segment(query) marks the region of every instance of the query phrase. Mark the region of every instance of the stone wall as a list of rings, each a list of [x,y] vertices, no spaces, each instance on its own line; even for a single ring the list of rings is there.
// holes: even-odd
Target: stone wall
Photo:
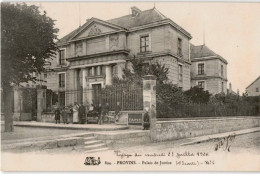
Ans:
[[[55,120],[55,114],[53,113],[43,113],[41,116],[41,120],[39,121],[44,122],[53,122],[54,124]]]
[[[225,118],[210,119],[188,120],[163,121],[158,121],[154,130],[150,130],[155,132],[154,137],[155,141],[162,141],[173,140],[192,137],[222,133],[232,131],[240,130],[249,128],[258,127],[260,126],[260,117],[240,118],[229,118],[225,117]]]
[[[32,121],[32,113],[14,113],[13,116],[13,120],[16,121]]]

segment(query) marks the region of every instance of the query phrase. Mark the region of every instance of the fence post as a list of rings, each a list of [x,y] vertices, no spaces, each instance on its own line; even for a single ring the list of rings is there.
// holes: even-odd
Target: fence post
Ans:
[[[148,111],[150,119],[150,137],[152,141],[156,140],[156,80],[155,76],[151,75],[148,75],[143,78],[143,99],[144,109],[148,109]]]

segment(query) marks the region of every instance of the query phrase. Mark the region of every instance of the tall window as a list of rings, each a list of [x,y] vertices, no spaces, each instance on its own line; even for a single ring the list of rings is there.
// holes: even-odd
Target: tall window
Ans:
[[[221,83],[221,89],[223,93],[224,91],[224,82]]]
[[[224,76],[224,72],[223,65],[221,65],[221,76]]]
[[[113,77],[117,77],[118,75],[118,65],[114,65],[113,67],[112,65],[112,75]]]
[[[143,35],[145,36],[141,36],[140,39],[140,52],[148,52],[149,50],[149,35]]]
[[[199,63],[198,66],[198,75],[203,75],[204,73],[204,64],[203,63]]]
[[[257,86],[256,91],[257,92],[259,92],[259,88]]]
[[[59,86],[60,88],[64,88],[65,86],[65,73],[61,73],[63,74],[59,74]]]
[[[182,56],[182,39],[180,38],[178,38],[177,48],[178,47],[177,55]]]
[[[44,73],[44,81],[47,82],[47,73]]]
[[[203,89],[204,91],[205,87],[205,81],[198,81],[198,87]]]
[[[88,77],[93,76],[92,71],[92,67],[88,68]]]
[[[98,66],[95,66],[94,69],[94,76],[97,76],[98,74]]]
[[[105,66],[100,66],[100,75],[104,75],[105,73]]]
[[[60,65],[64,65],[66,61],[65,56],[65,49],[61,50],[59,50],[59,63]]]
[[[60,107],[64,107],[65,105],[65,92],[63,91],[58,93],[60,94],[58,95],[59,99],[59,103]]]
[[[179,81],[182,82],[183,80],[183,66],[182,65],[178,65],[178,69]]]

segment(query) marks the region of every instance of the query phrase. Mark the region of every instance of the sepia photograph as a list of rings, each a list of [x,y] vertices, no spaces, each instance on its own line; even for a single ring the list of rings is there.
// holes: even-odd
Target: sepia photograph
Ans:
[[[127,2],[77,2],[57,1],[49,2],[31,1],[25,2],[3,1],[1,5],[1,142],[1,171],[7,172],[28,171],[82,171],[86,172],[99,171],[129,172],[142,171],[183,172],[187,171],[212,172],[230,171],[235,172],[260,172],[260,14],[260,2]]]

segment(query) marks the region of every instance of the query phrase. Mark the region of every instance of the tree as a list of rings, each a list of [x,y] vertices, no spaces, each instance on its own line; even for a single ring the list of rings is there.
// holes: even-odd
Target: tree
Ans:
[[[192,87],[192,88],[186,91],[185,90],[185,94],[190,100],[190,101],[199,105],[199,115],[201,115],[201,104],[207,104],[209,102],[211,94],[207,91],[204,91],[203,89],[196,86],[197,87]]]
[[[130,58],[129,61],[131,64],[132,69],[127,68],[123,69],[123,78],[121,81],[121,82],[125,82],[123,81],[130,83],[134,82],[140,84],[142,84],[142,78],[147,75],[152,75],[156,76],[157,80],[157,84],[160,83],[158,84],[164,83],[168,81],[168,68],[156,62],[148,62],[144,59],[138,59],[134,56]]]
[[[194,103],[203,104],[207,104],[209,101],[211,95],[210,94],[208,91],[204,91],[203,89],[196,86],[197,87],[192,87],[192,88],[186,91],[185,90],[185,95]]]
[[[5,131],[12,131],[12,119],[10,106],[11,104],[11,94],[12,86],[31,81],[35,82],[38,79],[31,73],[40,73],[44,71],[44,64],[45,60],[55,55],[56,48],[55,41],[57,38],[58,29],[54,27],[54,20],[47,16],[46,12],[41,12],[36,5],[28,6],[24,3],[1,3],[1,34],[2,38],[1,43],[2,60],[1,71],[2,76],[1,81],[3,90],[4,100],[5,126]]]

